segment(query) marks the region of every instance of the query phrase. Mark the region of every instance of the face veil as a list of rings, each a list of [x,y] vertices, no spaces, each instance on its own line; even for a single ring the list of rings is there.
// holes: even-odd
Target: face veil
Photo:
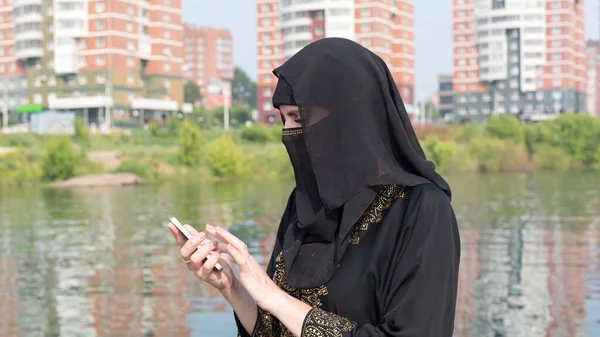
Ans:
[[[291,159],[296,178],[296,188],[292,195],[296,216],[292,216],[282,246],[289,285],[300,288],[316,287],[323,284],[331,278],[345,251],[351,227],[375,196],[376,186],[388,184],[411,186],[432,182],[451,197],[450,187],[435,170],[433,163],[427,161],[419,144],[396,86],[387,66],[378,56],[353,41],[339,38],[327,38],[312,43],[304,48],[273,72],[279,79],[272,105],[291,104],[299,106],[302,126],[293,139],[284,132],[283,139]],[[304,182],[312,174],[312,186]]]

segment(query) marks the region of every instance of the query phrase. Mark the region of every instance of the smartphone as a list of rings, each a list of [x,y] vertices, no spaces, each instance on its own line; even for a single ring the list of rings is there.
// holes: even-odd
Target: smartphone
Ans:
[[[170,220],[178,229],[188,240],[192,238],[192,236],[178,220],[174,217],[170,217]],[[218,271],[222,271],[223,269],[222,265],[221,265],[217,262],[215,265],[214,270]],[[205,257],[204,262],[208,259],[206,258]],[[208,256],[212,255],[210,254],[210,252]]]

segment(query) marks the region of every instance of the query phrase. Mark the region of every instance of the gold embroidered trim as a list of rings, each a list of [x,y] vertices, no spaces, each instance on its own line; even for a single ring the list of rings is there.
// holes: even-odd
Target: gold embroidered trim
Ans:
[[[301,337],[342,337],[342,333],[352,331],[354,327],[353,323],[348,319],[332,313],[327,312],[318,308],[310,310],[306,317],[302,328]]]
[[[276,258],[273,279],[279,288],[283,290],[291,296],[307,304],[313,308],[320,308],[322,305],[321,297],[328,294],[327,288],[323,285],[316,288],[304,289],[300,289],[293,287],[288,284],[282,252],[280,252]],[[259,308],[259,319],[252,335],[254,337],[294,337],[292,333],[280,322],[271,314]]]
[[[383,214],[383,212],[389,208],[394,200],[398,198],[403,198],[405,195],[405,186],[397,185],[380,185],[378,189],[377,195],[357,222],[349,239],[349,243],[355,245],[360,243],[360,232],[368,230],[368,228],[371,224],[375,224],[381,222]]]
[[[283,129],[282,131],[282,135],[284,136],[299,135],[303,134],[303,129],[299,128],[295,128],[293,129]]]
[[[256,326],[253,332],[252,337],[271,337],[282,336],[280,324],[278,324],[276,318],[266,311],[259,307],[258,310],[258,317],[257,321]]]

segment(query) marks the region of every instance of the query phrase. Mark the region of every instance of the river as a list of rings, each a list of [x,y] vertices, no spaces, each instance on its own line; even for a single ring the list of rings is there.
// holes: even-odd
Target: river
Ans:
[[[183,222],[197,225],[207,223],[226,226],[247,242],[253,254],[264,264],[270,253],[275,231],[293,182],[257,183],[172,183],[154,186],[76,190],[57,190],[42,188],[0,189],[0,336],[236,336],[231,309],[214,290],[192,277],[178,256],[178,249],[166,227],[168,217],[173,214]],[[600,336],[600,173],[579,171],[559,174],[542,173],[530,174],[477,175],[447,177],[454,190],[453,202],[459,222],[462,241],[462,253],[455,333],[456,337],[545,336]]]

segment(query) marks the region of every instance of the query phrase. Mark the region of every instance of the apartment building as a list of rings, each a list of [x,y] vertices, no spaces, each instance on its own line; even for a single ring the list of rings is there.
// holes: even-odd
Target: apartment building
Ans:
[[[225,29],[217,29],[206,27],[197,27],[189,25],[184,25],[184,71],[183,75],[186,80],[193,81],[199,86],[203,100],[199,103],[206,109],[212,109],[224,105],[225,101],[231,106],[231,85],[234,75],[233,50],[233,43],[232,36],[229,30]]]
[[[183,99],[183,83],[181,75],[183,60],[183,31],[181,21],[181,0],[0,0],[0,83],[4,81],[8,90],[8,103],[11,111],[27,110],[36,109],[52,109],[76,111],[82,115],[87,123],[104,124],[137,124],[152,119],[163,119],[168,112],[180,110]]]
[[[438,87],[439,97],[439,112],[441,117],[448,118],[445,116],[449,116],[453,114],[453,75],[441,75],[438,77],[439,89]]]
[[[413,111],[414,97],[414,33],[413,0],[365,0],[361,1],[349,0],[328,1],[324,0],[257,0],[257,57],[258,61],[257,84],[257,107],[261,122],[272,123],[276,121],[279,114],[272,106],[272,94],[277,80],[271,71],[309,43],[327,37],[341,37],[356,41],[379,55],[389,66],[400,93],[409,111]]]
[[[480,120],[490,115],[506,113],[518,115],[583,111],[585,104],[586,78],[584,20],[584,0],[453,0],[453,75],[454,109],[457,119],[470,118]]]
[[[586,104],[586,112],[600,119],[600,40],[587,42],[586,56],[587,70],[587,81]]]

